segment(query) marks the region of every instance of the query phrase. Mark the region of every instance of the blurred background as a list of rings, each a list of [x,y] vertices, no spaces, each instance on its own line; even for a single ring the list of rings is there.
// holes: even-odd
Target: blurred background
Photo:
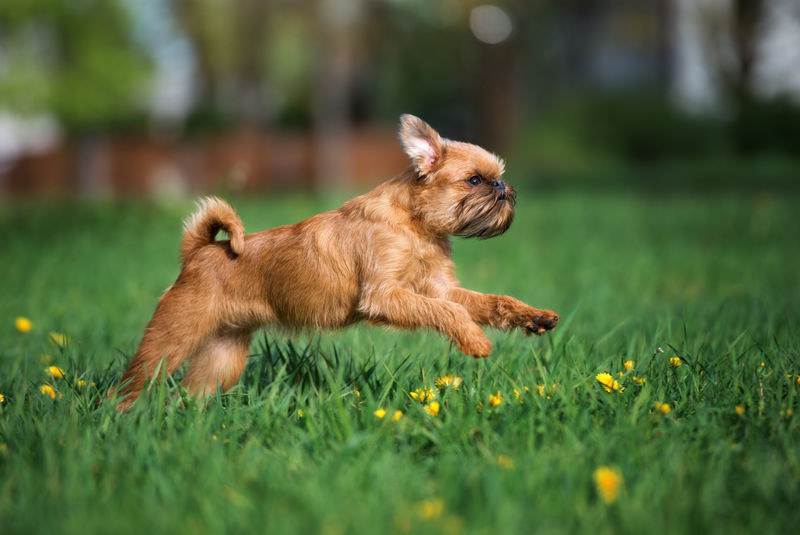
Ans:
[[[477,0],[3,0],[0,6],[0,193],[9,196],[173,196],[215,191],[248,193],[286,189],[366,188],[398,173],[407,164],[395,138],[400,113],[418,114],[447,136],[479,143],[507,158],[513,182],[521,186],[619,182],[656,187],[792,186],[800,173],[800,0],[784,0]]]

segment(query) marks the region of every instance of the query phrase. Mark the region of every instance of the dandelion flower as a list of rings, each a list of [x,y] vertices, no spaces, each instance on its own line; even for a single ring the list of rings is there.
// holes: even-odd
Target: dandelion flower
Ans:
[[[449,387],[454,390],[458,390],[463,381],[462,377],[455,376],[452,374],[447,374],[440,377],[435,380],[435,385],[441,389],[444,389]]]
[[[66,334],[54,332],[49,332],[49,340],[55,345],[62,348],[66,346],[68,342],[68,338]]]
[[[435,399],[436,395],[435,391],[432,388],[428,387],[426,388],[419,388],[414,391],[409,393],[409,396],[423,404],[427,401]]]
[[[424,410],[431,416],[433,417],[437,416],[440,408],[440,404],[438,402],[434,401],[429,404],[424,406]]]
[[[656,401],[658,402],[655,402],[655,410],[665,415],[669,414],[671,412],[671,408],[669,404],[660,402]]]
[[[682,360],[678,357],[672,357],[669,359],[669,363],[675,368],[680,367],[682,364]]]
[[[444,501],[439,498],[432,498],[419,503],[417,507],[417,512],[420,517],[424,519],[435,519],[440,517],[444,510]]]
[[[379,419],[383,419],[385,416],[387,412],[385,409],[381,408],[379,409],[374,411],[374,413],[375,417]]]
[[[51,376],[55,379],[59,379],[63,377],[64,375],[64,370],[56,366],[49,366],[49,367],[45,369],[45,373],[50,375]]]
[[[744,414],[745,410],[744,406],[738,405],[735,408],[735,410],[736,414],[740,416]]]
[[[596,375],[596,379],[602,386],[607,392],[616,391],[623,391],[625,387],[621,388],[619,382],[612,377],[610,373],[605,372]]]
[[[54,398],[55,400],[56,394],[54,390],[51,386],[47,385],[41,385],[40,390],[42,395],[50,396],[53,400]]]
[[[509,470],[514,468],[514,463],[512,458],[506,455],[501,454],[497,458],[497,463],[499,467],[505,470]]]
[[[33,324],[28,318],[24,317],[17,317],[15,320],[15,326],[17,330],[21,333],[25,333],[29,332],[32,328]]]
[[[634,361],[630,360],[628,360],[624,362],[624,369],[626,372],[631,370],[633,369],[635,364]]]
[[[593,476],[597,489],[597,492],[606,504],[610,504],[616,501],[623,483],[623,479],[619,470],[605,466],[600,466],[594,471]]]
[[[500,392],[498,390],[496,394],[490,394],[489,397],[489,403],[492,408],[499,406],[502,402],[502,396]]]
[[[396,410],[393,415],[391,419],[391,422],[395,422],[399,420],[403,417],[403,412],[400,410]]]

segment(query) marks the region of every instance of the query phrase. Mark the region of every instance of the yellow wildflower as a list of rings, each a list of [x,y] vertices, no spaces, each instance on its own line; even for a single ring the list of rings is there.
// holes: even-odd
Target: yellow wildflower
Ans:
[[[419,503],[417,507],[417,512],[420,517],[424,519],[435,519],[440,517],[444,510],[444,500],[437,498],[432,498]]]
[[[614,390],[619,390],[621,393],[625,388],[621,388],[619,382],[613,379],[613,377],[608,373],[604,372],[596,375],[596,379],[608,393]]]
[[[441,389],[444,389],[448,387],[452,388],[454,390],[458,390],[463,381],[462,377],[455,376],[452,374],[447,374],[440,377],[435,380],[435,385]]]
[[[616,501],[621,487],[623,483],[623,479],[619,470],[605,466],[600,466],[594,471],[593,476],[598,492],[600,496],[606,504],[610,504]]]
[[[513,459],[508,456],[500,454],[497,458],[497,463],[500,468],[507,470],[514,469],[514,464]]]
[[[671,408],[669,404],[656,401],[655,403],[655,407],[656,411],[660,412],[664,415],[666,415],[670,413],[671,412]]]
[[[501,394],[498,390],[496,394],[490,394],[489,397],[489,403],[492,408],[499,406],[502,402],[502,396]]]
[[[799,385],[800,387],[800,376],[799,374],[796,380],[797,385]]]
[[[395,422],[399,420],[403,417],[403,412],[400,410],[396,410],[393,415],[391,419],[392,422]]]
[[[419,388],[414,391],[409,393],[409,396],[423,404],[427,401],[432,400],[436,398],[436,394],[433,388],[428,387],[426,388]]]
[[[49,366],[49,367],[45,369],[45,373],[49,374],[51,376],[55,379],[59,379],[63,377],[64,373],[63,369],[60,368],[56,366]]]
[[[537,392],[540,397],[545,397],[545,385],[541,384],[536,386]]]
[[[376,418],[380,419],[384,418],[386,414],[386,410],[382,408],[379,409],[374,411],[373,415],[374,414]]]
[[[5,398],[3,394],[0,394],[0,403],[1,403],[5,402]]]
[[[521,394],[519,390],[515,388],[516,389],[513,389],[515,396],[515,397],[519,402],[520,404],[524,404],[524,398],[521,397]]]
[[[33,324],[28,318],[24,317],[17,317],[15,320],[15,326],[17,330],[21,333],[25,333],[29,332],[32,328]]]
[[[302,409],[298,409],[297,412],[298,417],[302,418],[304,417],[304,413]],[[223,428],[225,427],[223,423]]]
[[[637,384],[641,385],[645,383],[646,379],[642,377],[632,376],[632,380]]]
[[[633,369],[635,364],[634,361],[630,360],[628,360],[624,362],[624,369],[626,372],[631,370]]]
[[[47,385],[41,385],[40,390],[42,395],[50,396],[53,400],[54,398],[55,400],[56,394],[54,390],[51,386]]]
[[[424,410],[431,416],[435,417],[438,413],[440,408],[440,404],[438,402],[434,401],[429,404],[424,406]]]
[[[676,368],[681,366],[682,364],[682,360],[678,357],[670,357],[669,362],[672,366]]]
[[[744,414],[745,410],[744,406],[738,405],[735,408],[735,410],[736,414],[741,416],[742,415]]]
[[[358,397],[360,397],[360,391],[358,390],[354,390],[354,394]]]
[[[54,332],[49,332],[49,339],[53,344],[62,348],[66,346],[68,342],[68,338],[66,334]]]

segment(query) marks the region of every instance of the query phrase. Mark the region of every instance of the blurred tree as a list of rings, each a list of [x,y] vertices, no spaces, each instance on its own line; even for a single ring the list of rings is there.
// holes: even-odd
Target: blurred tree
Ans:
[[[101,132],[111,126],[129,123],[140,115],[149,69],[145,54],[135,46],[130,15],[117,0],[86,0],[66,2],[61,0],[4,0],[0,14],[0,105],[19,115],[54,115],[64,129],[77,138],[77,174],[79,191],[101,193],[109,190],[108,175],[104,166]]]
[[[148,74],[148,64],[144,54],[134,44],[130,16],[117,0],[86,0],[67,2],[60,0],[3,0],[0,19],[0,104],[18,114],[54,114],[66,129],[82,132],[98,129],[113,123],[129,119],[138,112]]]

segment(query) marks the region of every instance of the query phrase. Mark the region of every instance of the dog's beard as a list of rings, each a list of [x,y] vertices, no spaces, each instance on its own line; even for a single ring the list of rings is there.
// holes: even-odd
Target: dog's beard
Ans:
[[[455,216],[460,225],[454,233],[455,235],[468,238],[474,237],[483,238],[489,238],[497,236],[505,232],[513,221],[515,197],[515,192],[509,187],[504,191],[498,191],[493,188],[483,188],[475,190],[463,198],[455,207]]]

